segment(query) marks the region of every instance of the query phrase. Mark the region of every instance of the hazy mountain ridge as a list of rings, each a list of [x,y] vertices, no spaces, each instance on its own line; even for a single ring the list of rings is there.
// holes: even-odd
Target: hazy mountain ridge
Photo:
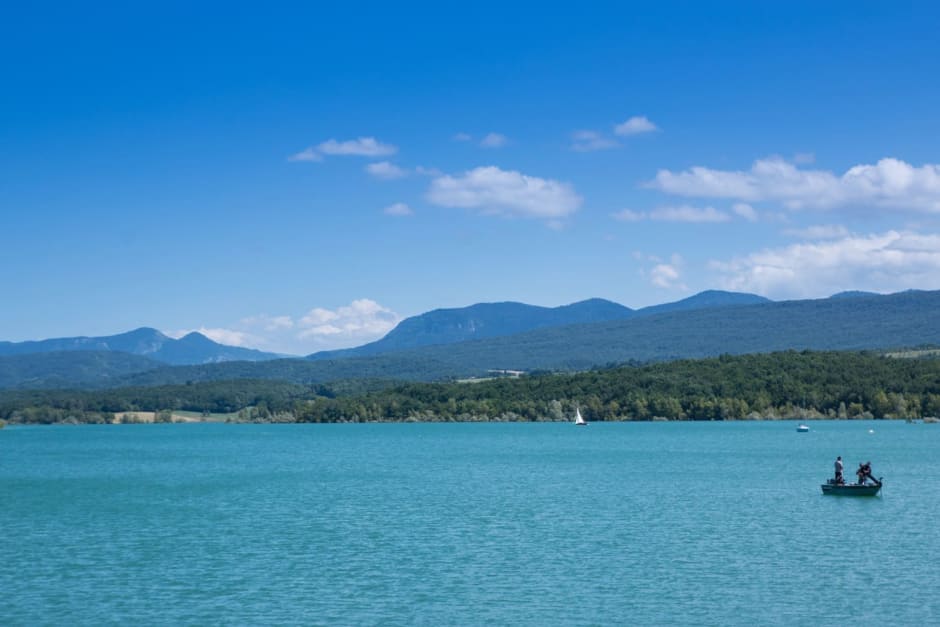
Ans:
[[[617,320],[665,311],[736,305],[770,301],[757,295],[709,290],[678,301],[634,310],[611,301],[595,298],[553,308],[514,302],[480,303],[461,308],[439,309],[405,319],[382,339],[357,347],[316,353],[308,357],[316,360],[380,354],[439,344],[450,344],[471,340],[512,335],[542,328]],[[280,359],[288,356],[221,344],[195,331],[179,339],[174,339],[153,328],[142,327],[116,335],[93,337],[83,336],[16,342],[0,341],[0,356],[73,351],[97,351],[120,352],[147,357],[171,365],[193,365],[231,361],[258,361]]]
[[[333,359],[342,357],[365,356],[442,344],[451,344],[476,339],[507,336],[540,328],[578,323],[597,322],[629,317],[634,312],[630,308],[602,299],[596,298],[554,308],[544,307],[515,302],[481,303],[461,308],[439,309],[405,319],[382,339],[355,348],[318,352],[307,357],[312,360]]]
[[[878,350],[931,345],[940,347],[940,291],[930,292],[904,292],[895,295],[761,303],[757,304],[672,311],[606,322],[550,327],[513,335],[422,347],[368,356],[315,360],[289,359],[261,362],[243,361],[137,370],[122,377],[103,378],[99,386],[180,384],[189,382],[235,379],[272,379],[308,384],[363,378],[426,381],[487,374],[492,369],[572,371],[630,361],[643,362],[789,350]]]
[[[282,356],[256,350],[220,344],[195,331],[179,339],[173,339],[155,329],[143,327],[128,332],[110,336],[57,338],[36,341],[14,342],[0,342],[0,356],[83,351],[118,352],[147,357],[153,360],[172,365],[188,365],[229,361],[257,361],[275,359]]]
[[[771,302],[770,300],[756,295],[715,290],[709,290],[678,301],[634,310],[611,301],[596,298],[552,308],[536,306],[515,302],[481,303],[462,308],[438,309],[405,319],[382,339],[359,347],[334,351],[325,351],[312,354],[307,358],[314,360],[373,355],[429,346],[451,344],[474,340],[508,336],[544,328],[621,320],[664,312]]]
[[[55,338],[34,341],[14,342],[0,342],[0,355],[11,355],[52,352],[75,351],[114,351],[140,355],[148,355],[158,352],[165,343],[173,340],[155,329],[143,327],[131,331],[110,336],[92,337],[77,337]]]
[[[755,294],[723,291],[719,290],[707,290],[675,302],[645,307],[635,311],[637,315],[654,315],[660,313],[717,307],[749,305],[775,302],[770,299]]]

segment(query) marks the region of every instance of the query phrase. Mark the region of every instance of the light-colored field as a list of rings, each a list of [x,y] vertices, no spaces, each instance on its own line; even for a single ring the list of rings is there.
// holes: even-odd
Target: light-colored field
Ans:
[[[115,413],[115,424],[147,423],[151,423],[155,422],[156,412],[134,411],[136,412],[121,412]],[[175,412],[171,414],[171,422],[200,422],[201,419],[188,416]]]
[[[226,413],[212,413],[205,415],[200,412],[178,410],[173,412],[173,417],[178,416],[184,418],[188,422],[215,422],[238,421],[239,417],[238,412]]]
[[[915,349],[915,350],[891,352],[884,354],[889,357],[900,358],[916,358],[937,356],[940,355],[940,349]]]
[[[237,414],[210,414],[206,416],[199,412],[175,411],[171,413],[171,422],[176,423],[219,422],[237,418]],[[115,413],[115,424],[154,423],[156,418],[156,412],[138,411],[131,412],[119,412]]]

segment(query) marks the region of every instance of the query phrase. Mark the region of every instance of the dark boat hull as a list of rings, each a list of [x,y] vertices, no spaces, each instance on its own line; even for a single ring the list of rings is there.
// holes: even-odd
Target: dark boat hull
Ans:
[[[871,484],[867,485],[849,484],[838,485],[829,483],[821,485],[823,494],[849,496],[877,496],[883,484]]]

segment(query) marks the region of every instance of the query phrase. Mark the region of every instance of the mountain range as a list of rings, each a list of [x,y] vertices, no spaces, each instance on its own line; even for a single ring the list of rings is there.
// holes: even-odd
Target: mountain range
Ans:
[[[886,296],[846,292],[827,299],[773,302],[755,295],[710,291],[673,303],[634,310],[598,298],[558,308],[545,308],[517,303],[489,303],[458,309],[439,309],[404,321],[383,339],[354,349],[317,353],[306,358],[255,361],[227,357],[245,351],[254,358],[270,354],[219,345],[202,336],[181,338],[182,346],[167,345],[168,338],[149,328],[109,338],[76,338],[30,343],[0,343],[0,352],[40,345],[54,352],[0,356],[0,388],[31,387],[154,385],[228,379],[273,379],[305,383],[320,383],[348,379],[434,380],[483,375],[492,370],[582,370],[614,363],[638,362],[789,350],[876,350],[940,344],[940,292],[909,291]],[[134,349],[144,361],[126,359]],[[108,346],[103,350],[88,350],[88,346]]]
[[[257,361],[275,359],[283,356],[256,350],[220,344],[197,332],[190,333],[178,339],[170,338],[156,329],[143,327],[124,333],[110,336],[57,338],[35,341],[13,342],[0,341],[0,356],[5,356],[78,351],[83,352],[116,352],[142,356],[163,364],[178,365],[189,365],[201,363],[216,363],[226,361]]]
[[[354,348],[314,353],[307,358],[316,360],[373,355],[436,345],[443,345],[497,337],[503,337],[550,327],[595,323],[629,319],[667,312],[770,302],[767,298],[749,294],[709,290],[679,301],[634,310],[607,300],[596,298],[554,308],[541,307],[514,302],[482,303],[463,308],[439,309],[406,319],[380,340]]]

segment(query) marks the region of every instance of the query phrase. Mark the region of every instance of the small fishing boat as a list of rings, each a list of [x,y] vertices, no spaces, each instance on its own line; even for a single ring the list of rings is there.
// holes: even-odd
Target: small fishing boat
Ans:
[[[876,496],[879,492],[882,486],[882,478],[876,479],[872,478],[875,483],[871,484],[854,484],[836,483],[835,479],[829,479],[826,483],[821,485],[823,494],[830,495],[853,496]]]
[[[809,432],[810,430],[809,426],[801,423],[797,426],[796,431],[799,432]]]
[[[577,426],[587,426],[588,423],[585,421],[580,412],[580,411],[579,407],[576,411],[576,416],[574,424]]]

